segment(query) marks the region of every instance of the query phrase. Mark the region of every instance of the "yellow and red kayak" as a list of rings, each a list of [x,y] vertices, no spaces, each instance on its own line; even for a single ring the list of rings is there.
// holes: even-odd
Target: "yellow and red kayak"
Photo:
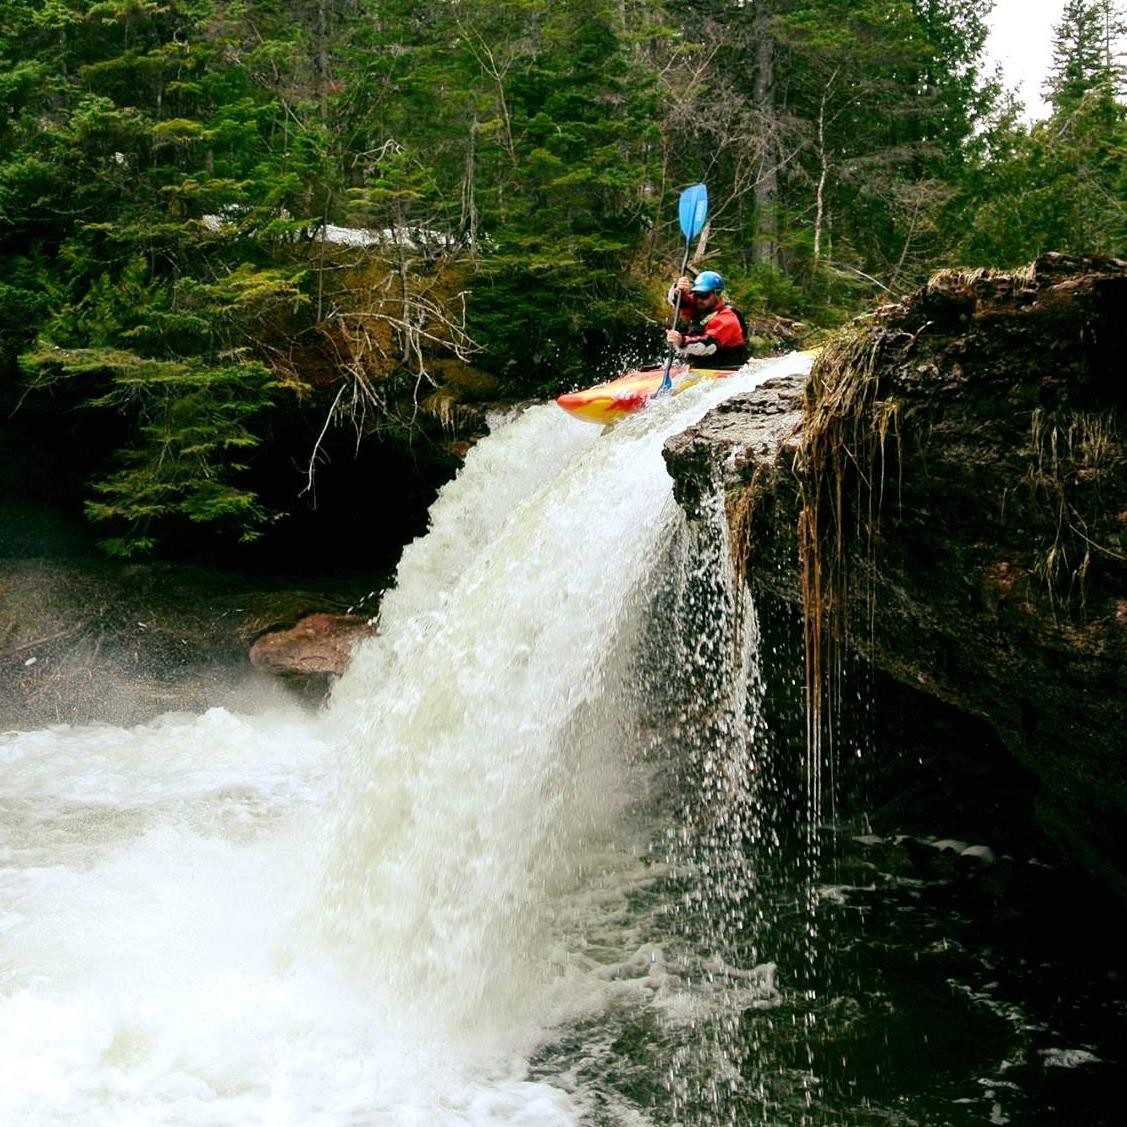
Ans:
[[[663,379],[664,367],[632,371],[612,381],[585,390],[565,394],[558,397],[555,402],[564,410],[581,420],[602,425],[611,424],[642,409],[656,396]],[[738,369],[708,369],[680,366],[671,370],[672,394],[676,394],[707,379],[724,378],[735,374]]]

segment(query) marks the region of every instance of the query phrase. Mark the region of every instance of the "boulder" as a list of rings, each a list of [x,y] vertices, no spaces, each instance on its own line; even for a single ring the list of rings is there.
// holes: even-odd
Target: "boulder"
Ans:
[[[360,615],[316,613],[303,618],[290,628],[267,633],[258,638],[250,649],[250,661],[255,666],[283,676],[303,678],[326,675],[340,676],[346,669],[356,644],[375,633],[375,629],[370,620]]]

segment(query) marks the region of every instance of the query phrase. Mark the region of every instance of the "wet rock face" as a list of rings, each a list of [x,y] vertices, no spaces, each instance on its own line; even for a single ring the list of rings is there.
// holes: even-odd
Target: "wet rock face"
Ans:
[[[845,342],[824,352],[809,382],[799,428],[794,412],[775,412],[781,390],[764,388],[727,405],[666,447],[679,498],[691,510],[697,495],[717,476],[726,486],[737,546],[752,589],[805,606],[807,621],[818,615],[826,646],[843,641],[897,680],[987,722],[1012,757],[1036,779],[1038,821],[1063,849],[1127,895],[1127,845],[1120,830],[1127,812],[1127,381],[1121,342],[1127,318],[1127,262],[1053,255],[1018,273],[945,271],[914,295],[863,320]]]
[[[674,479],[674,492],[679,504],[689,512],[695,511],[704,496],[710,496],[718,479],[730,487],[749,481],[753,474],[774,476],[782,448],[800,436],[807,377],[793,375],[768,379],[753,391],[732,397],[713,410],[697,425],[669,439],[665,448],[665,457]]]

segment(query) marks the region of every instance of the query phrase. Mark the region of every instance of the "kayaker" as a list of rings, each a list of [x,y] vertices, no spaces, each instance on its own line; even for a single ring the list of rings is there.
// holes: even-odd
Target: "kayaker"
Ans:
[[[689,323],[683,332],[677,326],[667,331],[666,340],[689,365],[705,368],[739,368],[749,357],[746,323],[742,314],[724,300],[724,280],[719,273],[705,269],[693,279],[683,275],[669,290],[668,301],[675,306],[679,290],[681,295],[681,318]]]

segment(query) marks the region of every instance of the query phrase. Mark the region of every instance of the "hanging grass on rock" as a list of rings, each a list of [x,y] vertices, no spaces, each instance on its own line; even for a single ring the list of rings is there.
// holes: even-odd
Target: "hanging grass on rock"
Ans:
[[[846,329],[823,350],[814,366],[807,390],[802,444],[796,468],[802,503],[798,524],[805,632],[807,714],[812,736],[831,728],[839,682],[841,649],[849,632],[848,603],[859,577],[870,609],[874,596],[877,534],[889,472],[888,443],[893,437],[896,475],[900,473],[900,407],[894,398],[883,398],[876,360],[887,338],[882,330],[863,326]],[[855,542],[863,545],[861,577],[857,576]]]

